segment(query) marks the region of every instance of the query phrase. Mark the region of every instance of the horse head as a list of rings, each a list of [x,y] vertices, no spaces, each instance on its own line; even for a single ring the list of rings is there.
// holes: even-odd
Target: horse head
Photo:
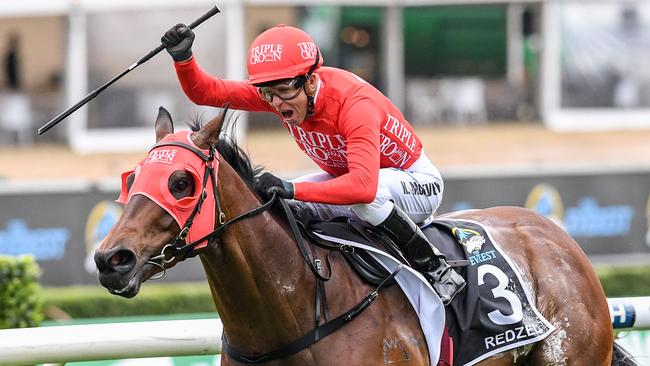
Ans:
[[[145,159],[138,163],[135,169],[122,175],[122,189],[118,202],[125,204],[124,213],[96,251],[94,257],[98,271],[99,282],[112,293],[126,297],[133,297],[138,293],[141,283],[152,277],[156,278],[193,252],[207,245],[207,241],[187,250],[176,250],[185,244],[213,230],[216,204],[216,170],[218,160],[215,148],[223,123],[226,110],[196,132],[182,131],[174,133],[171,115],[161,106],[155,125],[156,143]]]

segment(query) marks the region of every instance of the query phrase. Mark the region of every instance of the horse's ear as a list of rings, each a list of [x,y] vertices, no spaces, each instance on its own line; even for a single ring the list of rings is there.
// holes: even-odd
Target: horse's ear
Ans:
[[[224,107],[221,113],[216,117],[209,122],[194,135],[194,143],[199,147],[204,149],[215,145],[219,139],[219,136],[221,132],[225,118],[227,112],[230,104],[228,102]]]
[[[155,124],[156,142],[158,142],[163,138],[169,134],[173,133],[174,131],[173,123],[172,118],[169,112],[165,108],[161,106],[159,108],[159,112]]]

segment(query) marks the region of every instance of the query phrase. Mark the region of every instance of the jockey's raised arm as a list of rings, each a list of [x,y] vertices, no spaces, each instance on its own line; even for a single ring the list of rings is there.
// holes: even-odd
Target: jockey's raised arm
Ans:
[[[252,111],[267,111],[277,114],[301,150],[321,168],[324,172],[297,178],[290,182],[267,173],[260,177],[258,184],[262,192],[276,192],[280,197],[302,201],[317,214],[321,212],[360,219],[382,230],[401,248],[413,267],[424,274],[444,302],[448,303],[465,286],[465,282],[447,263],[444,255],[431,244],[417,225],[433,216],[440,205],[444,187],[441,174],[424,153],[420,139],[398,108],[376,88],[352,73],[335,67],[324,67],[320,49],[308,34],[294,26],[278,25],[263,32],[251,44],[247,57],[248,81],[228,81],[210,75],[201,69],[191,51],[194,35],[190,28],[178,24],[166,32],[162,41],[175,62],[175,67],[181,86],[189,98],[197,104],[221,107],[230,102],[230,108]]]

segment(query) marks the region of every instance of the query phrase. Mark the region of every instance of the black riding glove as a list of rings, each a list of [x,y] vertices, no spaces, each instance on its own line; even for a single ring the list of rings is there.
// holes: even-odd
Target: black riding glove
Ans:
[[[294,187],[292,183],[281,179],[268,172],[264,172],[259,178],[255,185],[256,190],[267,200],[271,198],[274,192],[280,197],[288,199],[294,199]]]
[[[185,24],[179,23],[167,31],[161,38],[161,43],[165,46],[167,51],[176,62],[184,61],[188,60],[192,57],[192,53],[191,49],[195,36],[194,32],[187,26]]]

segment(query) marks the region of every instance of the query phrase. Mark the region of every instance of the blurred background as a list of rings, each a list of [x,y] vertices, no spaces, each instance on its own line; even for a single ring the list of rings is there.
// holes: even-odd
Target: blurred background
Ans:
[[[226,1],[221,6],[223,13],[200,27],[194,51],[207,71],[229,78],[244,79],[246,47],[258,33],[280,22],[300,26],[310,33],[320,45],[327,65],[342,67],[358,74],[388,95],[415,125],[452,125],[498,121],[533,121],[555,129],[648,127],[650,123],[641,113],[650,109],[650,72],[643,66],[650,57],[648,44],[650,4],[639,0],[563,1],[504,0],[450,1],[431,0],[405,1],[399,7],[390,1],[372,0],[357,1],[361,6],[342,5],[341,1]],[[3,59],[3,71],[0,77],[3,143],[59,142],[69,144],[75,151],[88,152],[147,146],[133,136],[151,121],[152,105],[162,104],[184,116],[195,109],[180,92],[166,55],[157,57],[104,92],[101,98],[73,115],[64,125],[35,140],[33,130],[127,67],[158,43],[162,32],[174,23],[193,20],[211,3],[207,1],[95,1],[91,0],[25,1],[6,0],[0,4],[0,47]],[[249,127],[277,126],[272,116],[249,116]],[[108,145],[104,134],[123,130],[133,137]]]
[[[298,26],[309,32],[321,48],[326,65],[348,69],[374,85],[399,106],[420,135],[430,157],[442,170],[446,182],[445,197],[440,212],[500,205],[526,206],[554,219],[575,238],[601,273],[608,296],[650,295],[647,278],[650,273],[650,66],[650,2],[643,0],[371,0],[333,1],[231,0],[218,3],[222,12],[195,30],[194,55],[206,71],[230,79],[246,79],[245,56],[250,42],[263,30],[280,23]],[[162,33],[178,22],[190,23],[215,3],[201,0],[2,0],[0,12],[0,256],[32,255],[40,267],[47,319],[62,319],[111,315],[158,314],[195,309],[151,293],[161,305],[152,310],[136,300],[113,299],[98,288],[91,253],[119,217],[122,208],[113,202],[119,190],[119,173],[131,168],[154,141],[152,125],[159,106],[165,106],[179,122],[216,115],[216,110],[192,105],[179,88],[170,58],[164,51],[114,84],[95,99],[42,136],[35,134],[39,127],[118,74],[159,44]],[[234,133],[256,162],[287,178],[317,169],[295,146],[275,115],[238,112]],[[211,303],[200,264],[190,260],[161,280],[191,300],[197,290],[206,306],[195,311],[210,311]],[[88,302],[102,310],[88,313]]]

